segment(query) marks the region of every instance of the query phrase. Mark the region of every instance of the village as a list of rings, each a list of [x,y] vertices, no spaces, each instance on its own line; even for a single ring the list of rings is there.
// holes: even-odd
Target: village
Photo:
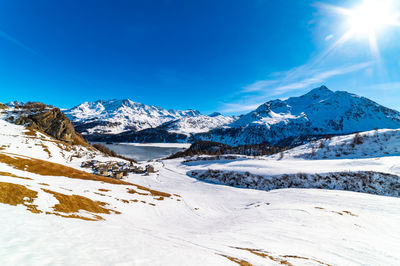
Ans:
[[[128,173],[144,174],[148,175],[148,174],[156,172],[153,166],[149,164],[144,167],[136,165],[132,162],[126,163],[128,162],[116,161],[111,161],[103,162],[95,160],[91,160],[82,163],[81,166],[83,168],[91,168],[94,174],[102,176],[109,177],[116,179],[123,179],[121,178],[126,177],[130,174]]]

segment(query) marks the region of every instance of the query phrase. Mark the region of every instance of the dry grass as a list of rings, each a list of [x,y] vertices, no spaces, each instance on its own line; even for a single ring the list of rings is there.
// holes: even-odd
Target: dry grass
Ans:
[[[129,189],[128,187],[127,192],[127,193],[132,194],[147,195],[151,195],[147,193],[142,193],[137,191],[133,189]]]
[[[319,260],[312,258],[305,257],[293,255],[276,255],[274,256],[270,254],[270,252],[265,251],[258,249],[243,248],[237,247],[233,247],[233,248],[241,250],[245,250],[255,255],[263,258],[267,258],[271,260],[279,263],[279,264],[292,266],[293,264],[286,260],[287,259],[299,259],[304,260],[313,261],[319,264],[327,266],[331,266],[330,265]]]
[[[46,176],[62,176],[66,177],[87,180],[98,181],[111,184],[134,186],[141,190],[148,192],[149,193],[141,193],[134,190],[135,189],[128,190],[128,193],[134,194],[137,193],[141,195],[150,195],[154,197],[164,197],[168,198],[172,196],[171,194],[163,192],[150,189],[146,187],[115,179],[96,175],[75,169],[70,167],[55,163],[49,162],[42,160],[32,158],[17,156],[18,155],[9,156],[3,153],[0,153],[0,162],[5,163],[19,170],[27,171],[33,173]]]
[[[46,192],[53,195],[59,202],[53,208],[56,213],[51,214],[64,213],[60,215],[69,214],[73,215],[62,216],[68,218],[77,218],[87,220],[104,220],[100,215],[94,215],[93,218],[81,217],[72,213],[77,213],[82,210],[89,212],[93,214],[103,214],[120,213],[110,209],[104,208],[107,204],[103,202],[98,201],[94,201],[88,198],[78,195],[68,195],[60,193],[45,189],[41,189]]]
[[[26,127],[26,130],[28,130],[24,132],[26,136],[32,137],[36,138],[37,136],[37,130],[33,129],[29,127]]]
[[[82,171],[69,167],[59,164],[37,159],[17,156],[9,156],[0,152],[0,162],[8,164],[16,169],[26,171],[37,174],[47,176],[62,176],[66,177],[86,180],[99,181],[112,184],[127,185],[132,185],[130,183],[106,177],[99,176],[95,175]]]
[[[27,131],[25,131],[25,135],[31,137],[37,138],[37,133],[40,133],[51,139],[40,139],[42,140],[49,141],[54,143],[66,145],[67,149],[71,149],[72,145],[66,142],[54,139],[55,138],[51,136],[45,132],[41,130],[30,127],[26,127]],[[93,151],[95,150],[92,146],[78,136],[76,136],[76,137],[73,141],[73,145],[83,146]]]
[[[7,172],[0,172],[0,176],[7,176],[17,178],[28,180],[34,180],[31,178],[18,176]]]
[[[33,213],[40,213],[41,211],[37,209],[37,206],[32,204],[37,197],[37,192],[29,189],[22,185],[9,183],[0,182],[0,203],[16,206],[17,205],[22,205],[26,206],[29,211]]]
[[[333,213],[343,216],[345,214],[356,217],[359,215],[354,214],[349,211],[345,211],[347,210],[341,212],[337,211],[332,211],[324,209],[326,208],[318,207],[313,207],[316,209],[322,210]]]
[[[43,152],[44,151],[48,154],[48,158],[51,158],[52,157],[51,153],[48,148],[48,146],[47,146],[42,143],[39,145],[43,148]]]
[[[244,260],[232,257],[227,255],[219,254],[220,255],[228,259],[233,262],[237,263],[238,265],[245,266],[252,266],[252,264]]]
[[[349,211],[342,211],[342,212],[352,216],[356,216],[355,217],[359,215],[354,214]]]
[[[150,189],[139,185],[135,185],[137,188],[142,190],[147,191],[154,197],[158,196],[161,197],[165,197],[170,198],[172,195],[171,194],[159,191]]]

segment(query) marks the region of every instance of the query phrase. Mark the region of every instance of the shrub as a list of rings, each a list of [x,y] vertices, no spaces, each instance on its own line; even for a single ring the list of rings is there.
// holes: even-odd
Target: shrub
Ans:
[[[358,133],[357,132],[354,136],[353,140],[353,144],[358,145],[362,144],[363,142],[363,137]]]
[[[319,148],[322,149],[325,147],[325,144],[323,140],[321,140],[319,144]]]
[[[105,146],[101,144],[93,144],[92,146],[98,150],[99,151],[107,155],[112,157],[116,157],[118,155],[115,152]]]

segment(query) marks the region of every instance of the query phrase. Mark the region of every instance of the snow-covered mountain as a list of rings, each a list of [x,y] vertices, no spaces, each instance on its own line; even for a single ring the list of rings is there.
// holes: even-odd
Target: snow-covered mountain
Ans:
[[[206,132],[234,121],[233,117],[226,117],[219,114],[211,116],[202,115],[199,111],[193,110],[169,110],[154,106],[151,106],[125,99],[126,100],[118,100],[87,102],[83,103],[73,108],[64,111],[65,113],[75,125],[78,131],[86,135],[97,134],[117,134],[130,131],[135,132],[146,129],[160,127],[173,133],[178,133],[188,135],[192,133]]]
[[[193,134],[207,132],[211,130],[216,128],[220,128],[224,126],[233,123],[236,117],[224,116],[218,113],[214,113],[208,116],[200,114],[196,116],[188,116],[169,122],[163,124],[159,127],[168,131],[168,132],[188,135]]]
[[[321,86],[300,97],[294,97],[284,100],[275,100],[264,103],[255,110],[245,115],[227,127],[221,129],[217,129],[205,134],[200,134],[199,139],[215,141],[232,145],[266,143],[278,143],[286,139],[308,136],[316,136],[346,134],[362,131],[372,130],[376,128],[389,128],[391,129],[400,128],[400,113],[380,105],[373,101],[344,91],[338,91],[334,92],[330,90],[325,86]]]
[[[395,155],[381,158],[333,160],[306,160],[289,158],[215,156],[207,161],[199,158],[166,160],[150,163],[157,173],[144,173],[130,172],[122,180],[103,176],[83,166],[88,163],[128,163],[118,158],[108,157],[91,147],[64,142],[21,124],[17,125],[9,121],[10,110],[0,103],[0,265],[243,265],[397,265],[400,258],[398,251],[400,204],[400,157]],[[382,140],[388,139],[391,145],[399,141],[395,134],[382,134]],[[376,139],[362,135],[365,144],[374,143]],[[57,119],[47,120],[43,120],[58,124]],[[230,185],[218,185],[211,182]]]

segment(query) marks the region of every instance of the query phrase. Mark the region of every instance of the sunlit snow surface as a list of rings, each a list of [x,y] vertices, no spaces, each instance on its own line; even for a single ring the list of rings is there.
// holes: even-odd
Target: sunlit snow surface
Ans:
[[[14,206],[0,203],[0,265],[236,265],[231,259],[246,261],[254,265],[362,265],[398,265],[400,261],[400,198],[380,196],[353,192],[312,189],[285,189],[269,191],[236,188],[204,182],[188,176],[187,171],[212,168],[266,173],[334,171],[341,169],[368,169],[394,173],[398,172],[395,167],[400,160],[396,156],[377,159],[347,160],[309,160],[289,158],[289,154],[287,159],[264,158],[258,159],[246,158],[234,161],[213,161],[188,164],[181,159],[156,162],[154,166],[159,172],[148,176],[133,174],[123,180],[157,190],[176,195],[160,200],[144,194],[142,190],[137,189],[141,194],[130,194],[126,192],[130,185],[120,185],[94,181],[42,175],[16,169],[5,163],[0,163],[0,181],[24,186],[40,193],[34,202],[43,213],[30,213],[24,205]],[[66,151],[46,136],[28,138],[24,128],[0,120],[0,154],[17,154],[55,162],[78,169],[81,161],[92,157],[101,160],[111,159],[82,147],[77,149],[83,158],[74,157],[75,151]],[[95,201],[105,202],[109,208],[122,214],[101,214],[104,220],[89,221],[44,214],[58,203],[56,198],[43,192],[43,188],[70,195],[80,195]],[[32,179],[22,179],[4,175],[5,172]],[[41,146],[47,146],[51,156]],[[89,215],[83,211],[80,215]]]

